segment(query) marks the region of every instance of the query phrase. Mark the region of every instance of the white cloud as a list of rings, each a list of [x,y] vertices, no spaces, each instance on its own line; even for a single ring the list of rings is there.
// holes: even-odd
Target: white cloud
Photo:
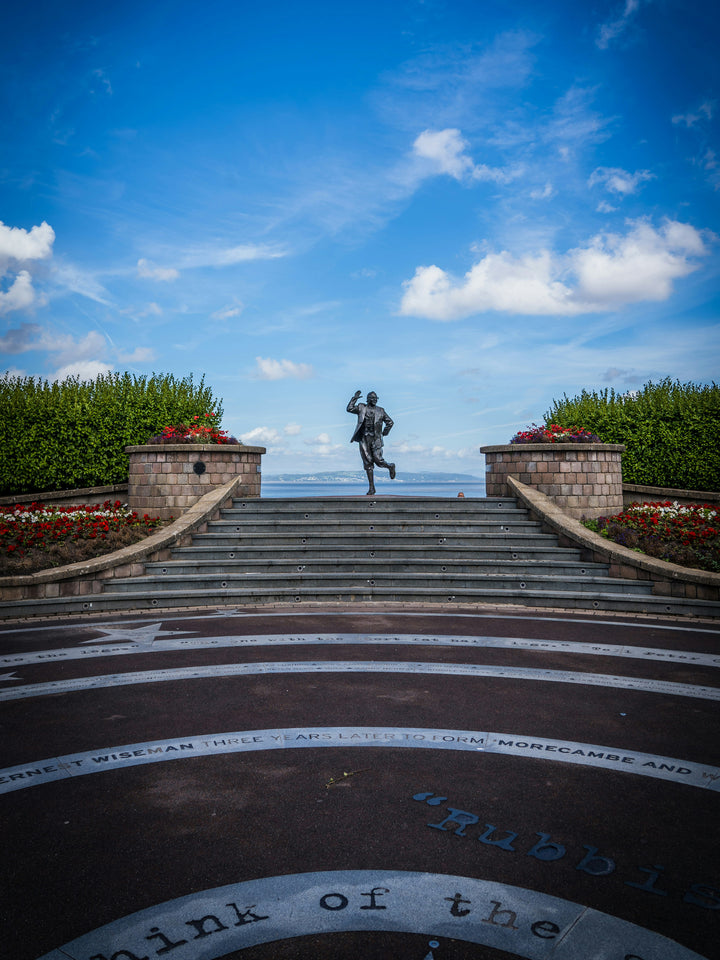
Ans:
[[[457,449],[450,449],[440,444],[430,445],[406,441],[393,446],[393,455],[409,455],[417,457],[426,457],[435,460],[461,460],[474,458],[479,459],[480,455],[477,447],[468,447]]]
[[[297,363],[284,359],[279,360],[268,358],[256,357],[256,366],[255,375],[258,379],[271,380],[294,379],[309,379],[315,375],[312,366],[302,363]]]
[[[168,282],[177,279],[180,275],[178,270],[168,267],[160,267],[145,258],[140,258],[137,263],[138,275],[143,278],[152,279],[164,282]]]
[[[283,433],[288,436],[296,436],[301,432],[302,428],[300,424],[294,423],[288,423],[283,429]]]
[[[104,357],[107,349],[107,341],[100,332],[93,330],[77,341],[72,335],[59,335],[44,329],[36,347],[58,354],[54,361],[64,366],[75,363],[98,362]],[[101,366],[108,366],[102,362]]]
[[[418,268],[414,277],[406,282],[400,310],[402,314],[444,321],[462,318],[487,311],[529,315],[572,315],[617,309],[626,303],[666,300],[673,291],[673,281],[687,275],[698,267],[690,258],[704,255],[707,251],[700,233],[688,224],[668,220],[658,231],[645,221],[630,222],[627,234],[601,234],[590,239],[584,246],[571,250],[564,256],[558,256],[546,250],[516,258],[507,251],[488,254],[459,280],[435,265]]]
[[[5,268],[10,260],[22,261],[46,259],[52,255],[52,249],[55,238],[54,230],[44,221],[38,226],[33,226],[29,232],[22,228],[9,227],[0,220],[0,270]]]
[[[466,152],[469,143],[463,139],[459,129],[450,128],[442,130],[426,130],[417,137],[413,144],[413,150],[416,156],[426,161],[434,174],[447,174],[460,181],[466,179],[485,180],[506,183],[514,177],[508,172],[483,165],[476,165],[472,159]]]
[[[280,247],[264,244],[243,244],[230,247],[209,246],[190,250],[185,252],[180,261],[180,265],[185,268],[223,267],[245,262],[281,258],[287,256],[287,251]]]
[[[240,315],[243,309],[243,304],[236,304],[216,311],[210,315],[211,319],[222,321],[227,320]]]
[[[271,445],[280,443],[282,438],[279,432],[272,428],[261,426],[244,433],[240,434],[240,438],[243,443],[247,445],[262,445],[266,444]]]
[[[50,379],[56,381],[61,381],[70,377],[76,377],[83,381],[91,381],[102,375],[112,372],[114,365],[96,361],[89,360],[85,361],[78,361],[72,362],[60,368],[52,375]]]
[[[43,351],[50,354],[52,363],[64,370],[77,364],[81,366],[96,363],[104,369],[113,369],[104,360],[107,350],[107,341],[102,334],[94,329],[78,340],[70,334],[58,334],[50,329],[34,324],[23,323],[19,328],[9,330],[4,337],[0,338],[0,350],[9,353],[19,353],[32,350]]]
[[[530,194],[531,198],[537,200],[550,199],[554,196],[556,192],[550,182],[547,182],[544,187],[533,190]]]
[[[625,0],[625,4],[622,14],[616,19],[600,26],[596,41],[596,45],[601,49],[607,49],[612,41],[616,39],[625,31],[632,17],[638,11],[640,4],[640,0]]]
[[[31,262],[50,258],[55,237],[53,229],[44,221],[38,226],[34,226],[28,231],[23,228],[9,227],[0,220],[0,281],[6,276],[5,289],[0,284],[0,314],[29,309],[36,303],[36,294],[33,286],[31,274],[28,268]],[[22,264],[22,269],[17,269]]]
[[[618,209],[605,201],[601,201],[596,208],[597,212],[607,214],[614,212]]]
[[[27,309],[35,302],[35,293],[29,271],[21,270],[14,278],[11,285],[5,293],[0,290],[0,315],[14,311]]]
[[[151,362],[156,359],[156,353],[152,348],[142,347],[138,347],[131,353],[125,353],[119,350],[117,354],[118,360],[122,363],[146,363]]]
[[[213,313],[210,314],[210,320],[230,320],[234,317],[239,317],[243,310],[242,306],[239,305],[234,307],[227,307],[223,310],[217,310]]]
[[[717,105],[717,101],[705,101],[699,107],[696,113],[690,112],[673,116],[672,123],[678,125],[683,125],[688,128],[692,128],[699,122],[704,120],[708,121],[712,119]]]
[[[619,168],[598,167],[591,175],[588,181],[588,186],[592,187],[598,184],[604,185],[607,190],[623,197],[635,193],[640,183],[654,179],[654,175],[645,169],[630,173]]]
[[[342,450],[346,450],[348,445],[342,444],[333,444],[331,437],[328,433],[323,432],[310,439],[306,439],[304,443],[311,448],[314,456],[325,457],[330,457]]]

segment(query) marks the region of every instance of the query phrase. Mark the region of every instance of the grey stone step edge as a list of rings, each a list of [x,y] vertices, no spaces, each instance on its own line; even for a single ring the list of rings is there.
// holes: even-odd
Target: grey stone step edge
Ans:
[[[209,596],[206,591],[183,591],[158,595],[153,591],[142,594],[105,593],[82,597],[71,597],[16,602],[14,613],[8,612],[8,605],[0,607],[0,618],[61,615],[69,616],[116,611],[158,612],[215,607],[248,608],[314,606],[341,604],[347,608],[358,602],[365,610],[368,604],[379,603],[386,609],[388,604],[408,605],[415,608],[428,605],[435,609],[441,607],[446,610],[471,610],[478,605],[486,607],[548,608],[578,612],[617,612],[634,615],[694,617],[708,619],[720,617],[720,604],[698,600],[692,601],[646,595],[599,593],[592,595],[573,594],[566,591],[524,591],[415,589],[410,592],[388,588],[358,588],[344,592],[314,589],[309,594],[254,590],[224,590]]]
[[[226,572],[233,573],[272,571],[276,573],[283,571],[290,573],[305,570],[309,573],[335,572],[343,570],[365,572],[392,570],[401,572],[435,574],[449,572],[484,573],[494,571],[518,575],[526,572],[530,575],[569,576],[607,575],[607,564],[559,560],[515,560],[463,558],[434,559],[398,557],[378,558],[329,556],[321,559],[296,556],[288,559],[267,558],[257,559],[244,557],[238,558],[197,559],[180,557],[165,561],[154,561],[146,564],[145,576],[173,574]]]
[[[252,533],[284,533],[291,535],[300,531],[319,535],[336,533],[340,529],[349,535],[375,532],[378,536],[391,535],[395,533],[410,534],[486,534],[531,535],[540,533],[540,524],[529,520],[511,521],[462,519],[424,520],[416,517],[405,521],[387,518],[349,519],[340,517],[328,520],[324,518],[306,520],[292,517],[261,520],[248,517],[237,521],[213,521],[209,526],[208,533],[217,536]]]
[[[564,576],[560,578],[550,575],[488,574],[477,575],[449,572],[442,574],[383,572],[368,574],[345,572],[315,574],[304,572],[271,572],[264,573],[173,574],[127,578],[116,578],[113,582],[113,590],[123,592],[155,590],[159,592],[166,592],[185,587],[210,592],[220,589],[243,589],[249,585],[284,585],[291,593],[296,589],[334,588],[350,589],[357,585],[402,587],[407,590],[417,585],[433,585],[468,590],[478,589],[489,590],[511,587],[518,589],[532,588],[546,590],[564,589],[569,592],[608,591],[623,593],[652,593],[652,581],[610,579],[606,577],[580,576]]]
[[[348,544],[381,546],[387,542],[386,532],[380,530],[348,533],[336,528],[334,531],[302,531],[296,532],[280,531],[254,531],[234,534],[209,532],[202,535],[202,542],[207,544],[240,545],[253,544],[294,545],[310,543],[335,545]],[[401,533],[403,541],[409,544],[435,546],[441,544],[452,546],[479,546],[483,544],[504,544],[514,546],[553,544],[557,548],[557,538],[556,534],[539,532],[527,533],[472,533],[435,531],[422,533],[416,532]]]
[[[334,542],[330,543],[317,542],[300,544],[280,542],[268,547],[267,543],[254,544],[236,540],[224,546],[218,545],[204,546],[200,544],[171,550],[171,562],[202,563],[208,561],[224,562],[243,558],[251,561],[275,560],[280,552],[281,561],[283,548],[292,547],[292,556],[309,561],[325,562],[328,557],[336,558],[341,562],[363,558],[407,562],[426,559],[423,545],[386,544],[363,541],[365,552],[359,554],[358,545]],[[582,563],[580,549],[555,546],[557,537],[551,537],[546,545],[534,546],[525,544],[518,546],[496,543],[489,546],[482,540],[467,545],[447,544],[440,545],[433,541],[433,553],[438,562],[466,561],[522,563],[556,562],[566,564]],[[449,558],[443,559],[440,555],[452,550]],[[608,564],[600,564],[607,569]]]
[[[371,498],[357,496],[353,497],[299,497],[256,499],[250,498],[233,498],[232,505],[223,509],[223,514],[241,512],[249,506],[255,512],[268,512],[273,514],[284,511],[293,512],[341,512],[345,515],[352,513],[388,512],[393,513],[401,512],[426,511],[431,503],[435,512],[454,513],[468,512],[474,514],[478,512],[491,514],[498,510],[513,513],[526,513],[525,508],[519,506],[515,498],[484,498],[410,497],[394,496]]]

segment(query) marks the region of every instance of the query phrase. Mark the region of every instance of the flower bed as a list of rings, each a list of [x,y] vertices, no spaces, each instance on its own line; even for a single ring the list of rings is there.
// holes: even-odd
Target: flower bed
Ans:
[[[141,516],[119,501],[106,500],[102,505],[53,506],[36,503],[11,507],[0,507],[0,575],[22,574],[87,559],[109,552],[138,541],[158,527],[162,522],[158,517]]]
[[[585,522],[586,526],[612,541],[660,559],[690,567],[716,572],[720,572],[720,510],[709,504],[695,504],[681,505],[676,500],[650,503],[633,503],[618,514]]]
[[[518,432],[509,442],[513,444],[562,443],[597,443],[601,442],[599,437],[586,429],[575,427],[564,428],[556,424],[538,426],[534,423],[527,430]]]
[[[239,441],[220,428],[218,414],[211,412],[202,416],[196,415],[188,425],[183,423],[164,427],[160,434],[150,437],[146,443],[153,445],[162,444],[229,444],[238,445]]]

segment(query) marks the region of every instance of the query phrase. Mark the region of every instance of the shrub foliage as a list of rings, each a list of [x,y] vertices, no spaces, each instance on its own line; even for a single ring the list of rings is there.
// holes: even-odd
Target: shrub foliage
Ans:
[[[610,390],[590,393],[584,390],[579,397],[555,401],[545,420],[564,426],[578,424],[598,435],[604,443],[625,443],[626,451],[623,455],[623,481],[633,484],[704,491],[720,491],[720,386],[714,383],[709,385],[685,384],[668,378],[658,383],[649,382],[638,392],[625,396]]]
[[[221,402],[213,398],[211,389],[204,384],[204,377],[195,385],[192,375],[179,379],[169,374],[154,374],[150,377],[111,373],[87,382],[73,376],[61,382],[49,382],[40,378],[5,376],[0,382],[0,496],[99,486],[126,482],[128,477],[128,459],[124,446],[142,444],[169,423],[188,421],[213,410],[219,417],[222,412]]]

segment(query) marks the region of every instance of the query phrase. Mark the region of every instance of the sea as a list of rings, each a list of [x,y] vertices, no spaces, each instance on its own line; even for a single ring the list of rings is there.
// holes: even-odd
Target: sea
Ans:
[[[376,481],[376,497],[442,497],[457,498],[461,492],[465,498],[486,497],[485,481],[420,482]],[[283,482],[262,480],[261,494],[262,498],[285,498],[363,496],[367,494],[367,481],[319,482]]]

